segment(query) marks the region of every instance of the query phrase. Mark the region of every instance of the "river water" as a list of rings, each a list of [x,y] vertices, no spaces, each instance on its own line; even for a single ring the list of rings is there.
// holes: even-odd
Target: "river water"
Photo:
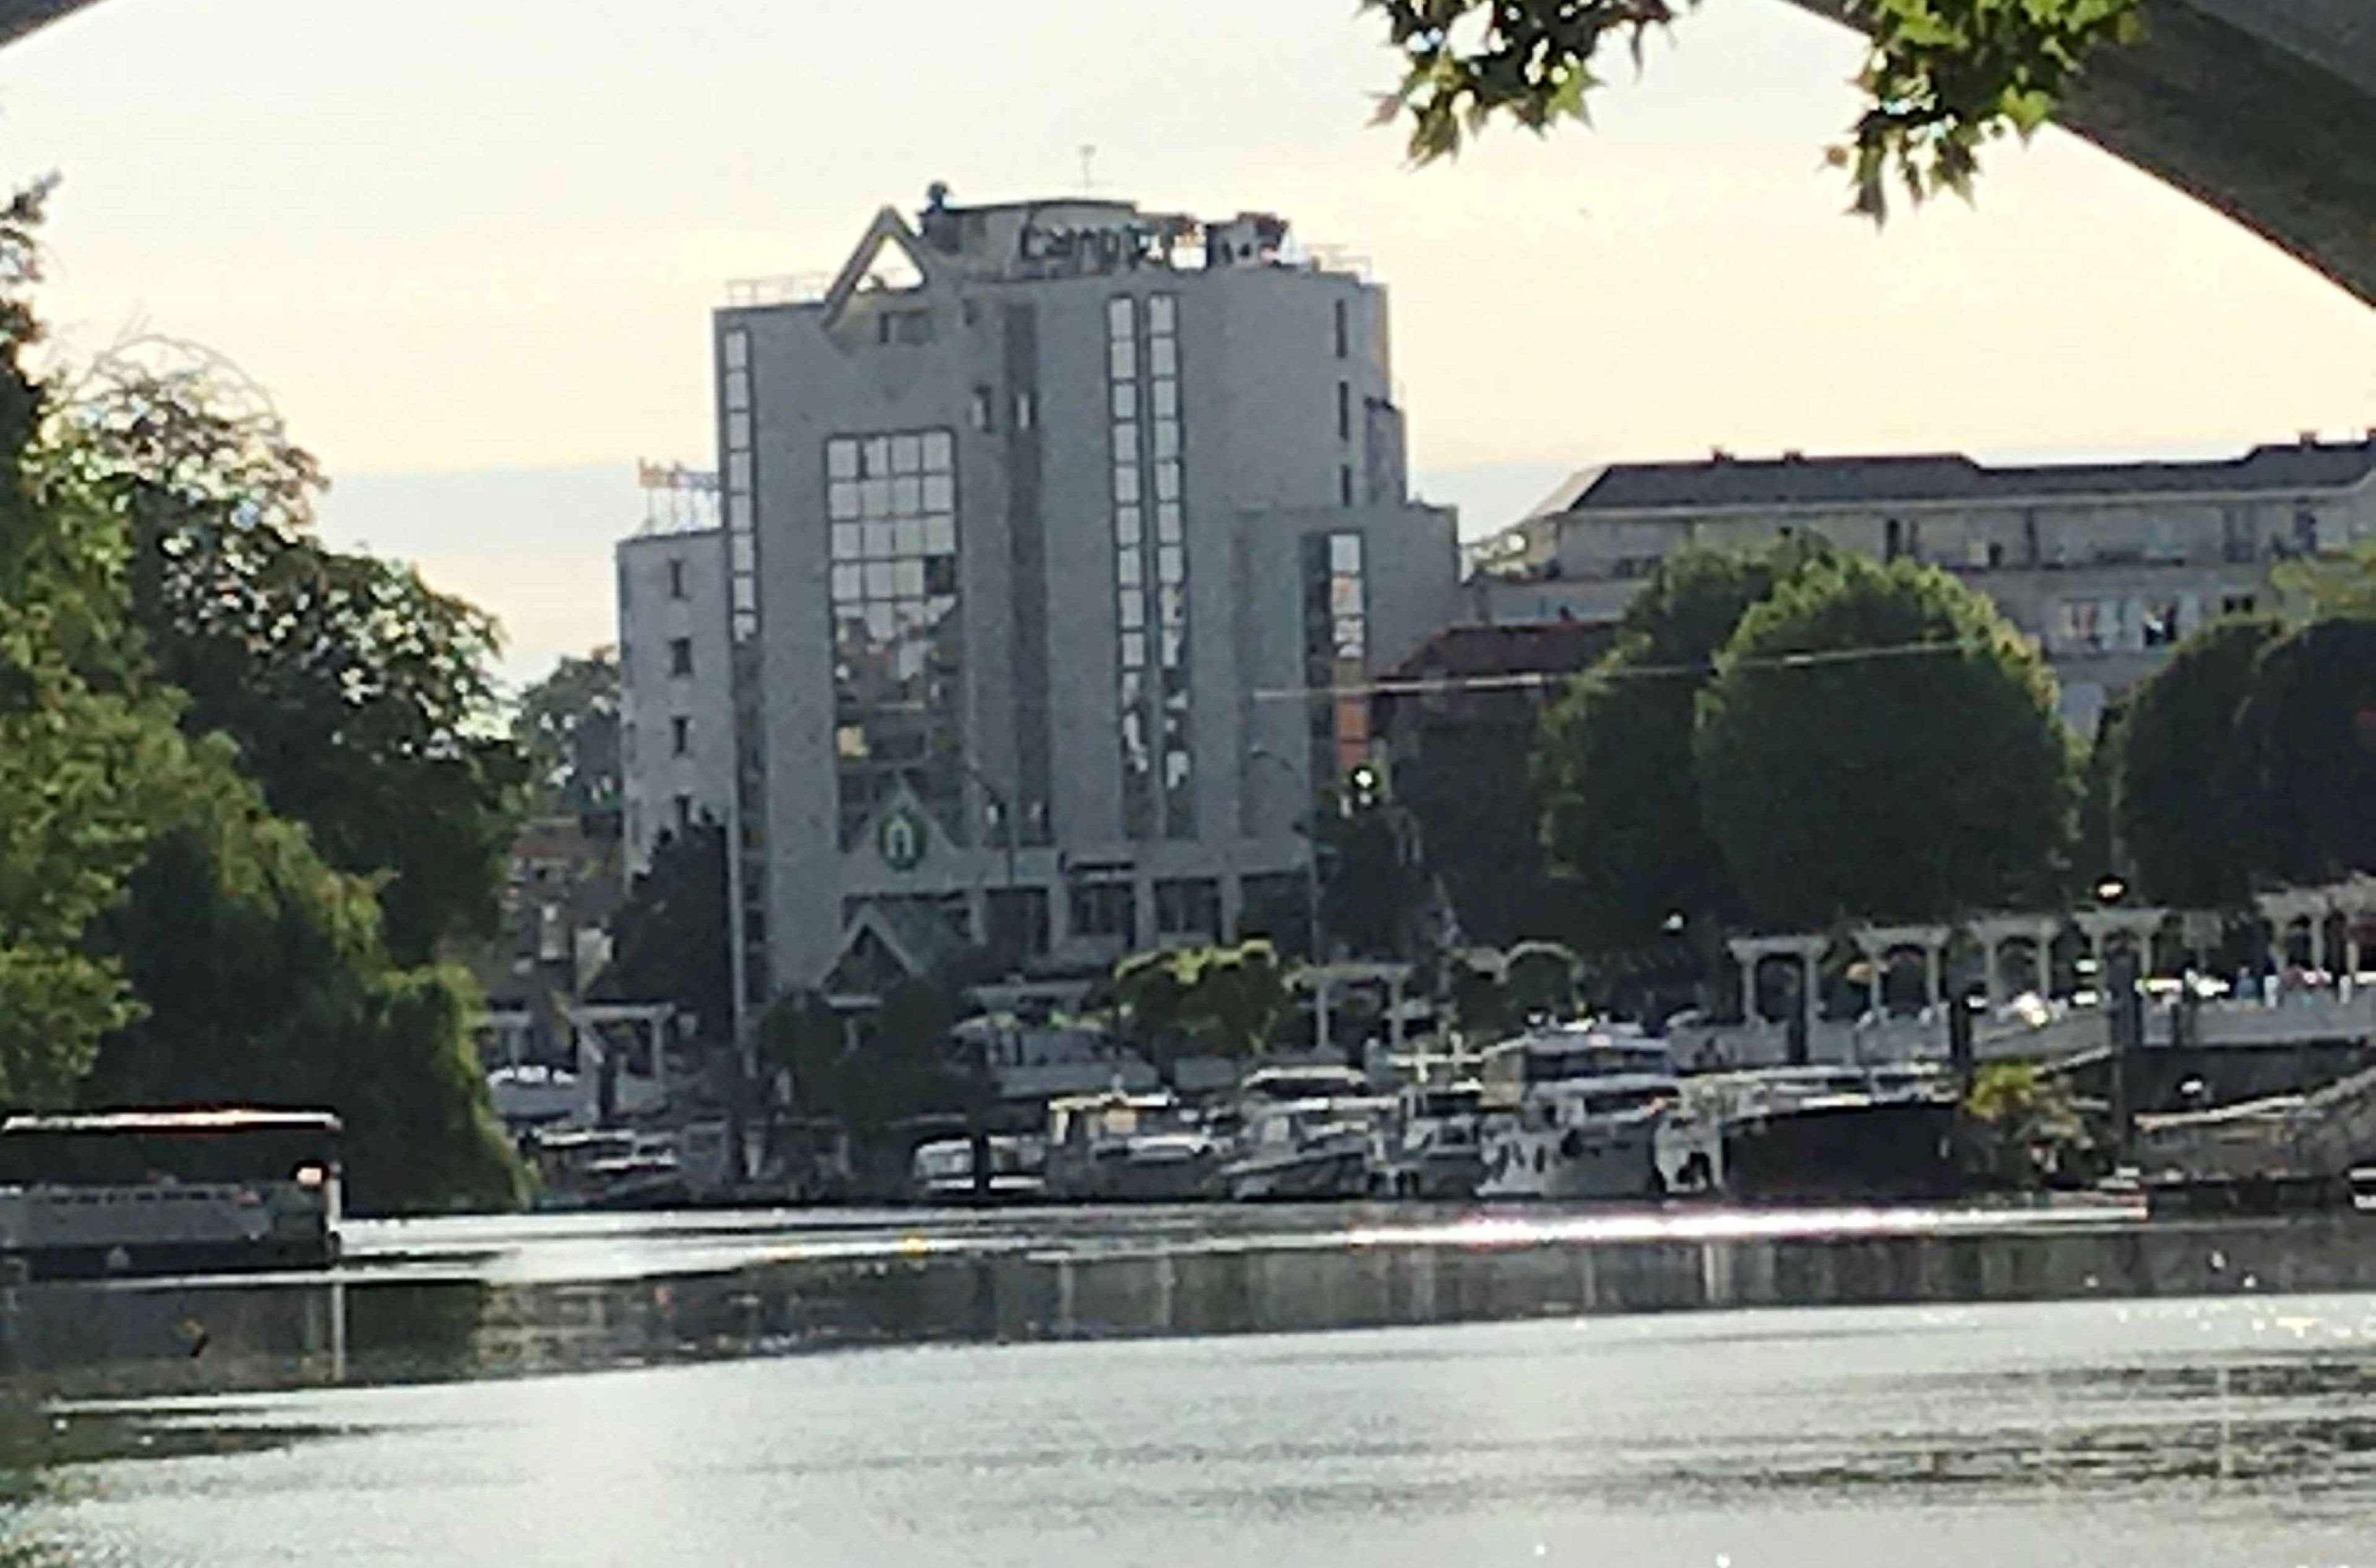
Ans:
[[[1227,1218],[1206,1213],[1092,1219],[891,1216],[647,1222],[451,1222],[365,1233],[351,1267],[317,1278],[20,1292],[12,1340],[21,1385],[46,1393],[35,1436],[52,1460],[11,1520],[20,1541],[60,1561],[151,1565],[304,1562],[1166,1564],[1919,1564],[2376,1565],[2376,1219],[2174,1228],[2090,1216],[1438,1218],[1418,1225],[1338,1212]]]

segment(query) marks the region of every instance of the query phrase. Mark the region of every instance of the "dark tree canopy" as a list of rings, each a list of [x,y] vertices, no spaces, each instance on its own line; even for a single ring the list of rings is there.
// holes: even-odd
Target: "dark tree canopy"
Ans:
[[[1506,956],[1504,980],[1506,1005],[1520,1019],[1538,1014],[1563,1017],[1574,1010],[1581,967],[1574,952],[1559,943],[1536,941],[1518,944]]]
[[[1410,827],[1398,804],[1381,801],[1339,811],[1324,808],[1317,814],[1323,870],[1321,910],[1325,938],[1364,956],[1384,956],[1403,950],[1408,922],[1420,896],[1424,882],[1417,867]]]
[[[2376,870],[2376,619],[2334,619],[2303,627],[2262,652],[2237,719],[2238,810],[2255,868],[2267,880],[2288,884],[2319,883],[2357,871]]]
[[[268,481],[234,500],[208,487],[231,467],[176,468],[183,449],[126,438],[96,423],[82,402],[57,409],[21,366],[37,322],[20,289],[30,280],[39,192],[0,209],[0,1104],[250,1102],[332,1108],[346,1116],[355,1201],[371,1209],[501,1204],[517,1197],[517,1166],[493,1121],[466,1022],[476,1003],[467,975],[390,961],[373,882],[327,865],[309,830],[271,811],[233,742],[190,717],[203,703],[163,677],[181,633],[163,588],[181,566],[137,521],[140,500],[176,495],[232,538],[273,505]],[[179,602],[193,624],[247,612],[231,597]],[[309,651],[292,632],[273,645],[286,659]],[[249,671],[267,691],[275,670],[260,660]]]
[[[1179,1054],[1191,1050],[1240,1058],[1263,1052],[1292,1002],[1286,971],[1271,941],[1254,937],[1234,946],[1158,948],[1133,955],[1115,965],[1112,993],[1122,1008],[1126,1033],[1169,1084]]]
[[[733,1027],[725,828],[706,822],[663,834],[655,845],[649,868],[637,876],[628,897],[612,921],[612,958],[588,990],[592,1000],[627,1002],[669,1001],[695,1016],[707,1039],[726,1039]]]
[[[1753,555],[1690,549],[1668,557],[1625,611],[1618,643],[1546,713],[1535,756],[1535,791],[1543,810],[1542,838],[1572,897],[1569,927],[1591,948],[1624,948],[1651,942],[1670,912],[1737,916],[1740,900],[1722,857],[1703,826],[1695,787],[1693,740],[1697,698],[1742,616],[1788,576],[1826,554],[1820,542],[1799,542]]]
[[[479,1002],[467,974],[450,968],[400,968],[387,959],[370,884],[325,865],[303,829],[267,812],[254,786],[234,774],[229,748],[218,740],[121,907],[101,921],[97,935],[104,949],[119,954],[145,1005],[144,1017],[107,1037],[81,1098],[89,1104],[248,1103],[338,1111],[349,1125],[345,1157],[354,1206],[368,1211],[508,1206],[520,1197],[519,1171],[492,1111],[469,1026]]]
[[[2241,905],[2250,890],[2250,855],[2237,798],[2236,720],[2252,687],[2260,656],[2285,633],[2275,620],[2239,617],[2216,621],[2195,634],[2132,695],[2120,738],[2112,797],[2119,835],[2140,892],[2152,902],[2195,908]]]
[[[2109,700],[2100,711],[2081,770],[2079,803],[2070,865],[2073,882],[2067,892],[2080,897],[2104,873],[2131,874],[2132,870],[2117,818],[2118,776],[2130,698],[2124,695]]]
[[[1871,42],[1859,82],[1867,101],[1846,142],[1831,149],[1831,160],[1851,173],[1857,210],[1878,220],[1886,211],[1888,182],[1894,173],[1915,200],[1939,190],[1968,195],[1982,144],[2010,133],[2026,137],[2049,116],[2093,50],[2138,37],[2142,0],[1837,0],[1834,7],[1861,26]],[[1381,122],[1408,117],[1410,155],[1421,162],[1455,153],[1463,140],[1500,115],[1541,134],[1563,119],[1583,120],[1610,49],[1625,48],[1638,68],[1647,33],[1666,28],[1697,0],[1362,0],[1363,8],[1380,12],[1406,65],[1404,78],[1380,103]]]
[[[119,585],[124,551],[120,527],[83,489],[45,471],[35,445],[46,397],[21,362],[40,330],[24,291],[39,277],[34,242],[46,188],[33,189],[0,208],[0,1104],[57,1105],[66,1100],[89,1065],[101,1035],[137,1017],[141,1007],[118,956],[95,950],[84,940],[92,921],[119,901],[163,826],[193,763],[174,725],[174,695],[135,686],[124,678],[131,643]]]
[[[496,729],[492,662],[500,644],[494,621],[466,602],[432,589],[405,564],[327,549],[312,533],[312,506],[323,482],[312,457],[286,439],[276,417],[218,366],[175,353],[160,364],[128,357],[106,362],[70,406],[60,457],[77,481],[117,508],[130,526],[132,610],[159,678],[188,694],[184,730],[228,734],[275,811],[306,822],[324,854],[340,869],[385,878],[380,894],[389,949],[407,963],[431,958],[446,940],[491,933],[525,767],[517,747]]]
[[[2057,714],[2053,680],[2037,648],[2005,622],[1988,600],[1933,567],[1844,555],[1800,571],[1744,617],[1702,700],[1696,752],[1705,817],[1754,916],[1773,927],[1818,929],[1840,918],[1938,919],[1995,907],[2024,907],[2050,895],[2072,824],[2075,781],[2072,742]]]
[[[585,658],[563,656],[552,672],[521,694],[511,732],[524,754],[530,791],[530,809],[541,814],[579,814],[617,810],[621,793],[621,688],[616,649],[602,647]]]

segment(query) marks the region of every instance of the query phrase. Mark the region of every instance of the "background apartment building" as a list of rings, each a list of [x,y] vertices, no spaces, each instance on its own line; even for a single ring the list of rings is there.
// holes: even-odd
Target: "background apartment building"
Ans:
[[[710,508],[652,512],[643,530],[615,545],[621,688],[620,758],[624,870],[630,880],[647,867],[660,836],[700,820],[724,824],[730,813],[734,738],[726,601],[728,588],[724,535]]]
[[[2361,442],[2263,445],[2234,460],[1990,467],[1958,455],[1740,459],[1719,454],[1704,462],[1620,464],[1581,472],[1531,517],[1472,547],[1467,614],[1482,623],[1613,619],[1666,555],[1687,545],[1752,549],[1800,531],[1883,559],[1908,557],[1939,564],[1990,596],[2014,624],[2040,642],[2061,685],[2065,719],[2090,733],[2107,699],[2151,671],[2177,642],[2218,613],[2275,607],[2271,568],[2283,561],[2339,551],[2376,532],[2376,432]]]
[[[1401,420],[1392,397],[1384,292],[1355,272],[1300,255],[1281,220],[1262,214],[1207,223],[1101,199],[951,207],[939,188],[915,223],[885,208],[836,278],[742,286],[714,321],[721,492],[718,685],[697,631],[634,629],[637,767],[651,752],[656,649],[689,646],[698,685],[719,693],[737,739],[729,771],[741,991],[748,1010],[790,986],[863,994],[973,944],[1015,962],[1092,964],[1162,939],[1301,931],[1307,820],[1316,794],[1369,753],[1368,705],[1355,686],[1400,659],[1454,611],[1458,561],[1452,516],[1407,502]],[[622,547],[623,593],[641,607],[671,542],[636,540]],[[637,787],[646,809],[683,790],[657,773]]]

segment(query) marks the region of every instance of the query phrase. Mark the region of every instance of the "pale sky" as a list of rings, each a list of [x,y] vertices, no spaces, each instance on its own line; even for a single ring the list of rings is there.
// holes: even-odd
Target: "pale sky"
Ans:
[[[1564,473],[1586,463],[1705,453],[1960,448],[1986,456],[2218,453],[2313,428],[2339,437],[2376,423],[2376,314],[2227,221],[2060,132],[1990,157],[1975,210],[1952,202],[1900,216],[1881,234],[1841,215],[1846,193],[1820,154],[1852,116],[1856,40],[1773,0],[1710,0],[1654,48],[1643,80],[1614,61],[1591,130],[1491,133],[1452,166],[1408,170],[1397,132],[1369,127],[1371,95],[1393,80],[1380,24],[1342,0],[1215,0],[1153,6],[1099,0],[930,0],[892,8],[856,0],[425,0],[401,6],[303,0],[110,0],[0,53],[0,175],[60,172],[45,311],[70,354],[147,331],[202,342],[245,367],[335,476],[325,531],[405,557],[505,617],[517,675],[610,637],[610,543],[637,522],[636,457],[711,462],[706,320],[729,278],[835,269],[879,204],[912,209],[937,178],[963,203],[1075,192],[1089,143],[1096,190],[1165,210],[1281,212],[1305,241],[1362,254],[1391,291],[1396,363],[1421,492],[1462,505],[1465,533],[1508,522]]]

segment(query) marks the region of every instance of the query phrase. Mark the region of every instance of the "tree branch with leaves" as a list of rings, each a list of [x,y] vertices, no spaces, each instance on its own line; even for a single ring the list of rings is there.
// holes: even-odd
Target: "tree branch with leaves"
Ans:
[[[1878,220],[1885,215],[1892,175],[1916,202],[1941,190],[1968,196],[1982,146],[2009,134],[2026,138],[2049,117],[2096,51],[2140,37],[2142,0],[1832,0],[1824,6],[1864,31],[1870,43],[1858,80],[1865,106],[1828,159],[1849,172],[1855,211]],[[1402,80],[1380,102],[1380,123],[1407,122],[1410,155],[1420,164],[1456,154],[1463,143],[1499,116],[1542,135],[1565,119],[1588,124],[1590,93],[1604,84],[1597,70],[1610,48],[1623,49],[1638,71],[1649,34],[1669,30],[1691,0],[1361,0],[1385,18],[1390,41],[1406,63]]]

